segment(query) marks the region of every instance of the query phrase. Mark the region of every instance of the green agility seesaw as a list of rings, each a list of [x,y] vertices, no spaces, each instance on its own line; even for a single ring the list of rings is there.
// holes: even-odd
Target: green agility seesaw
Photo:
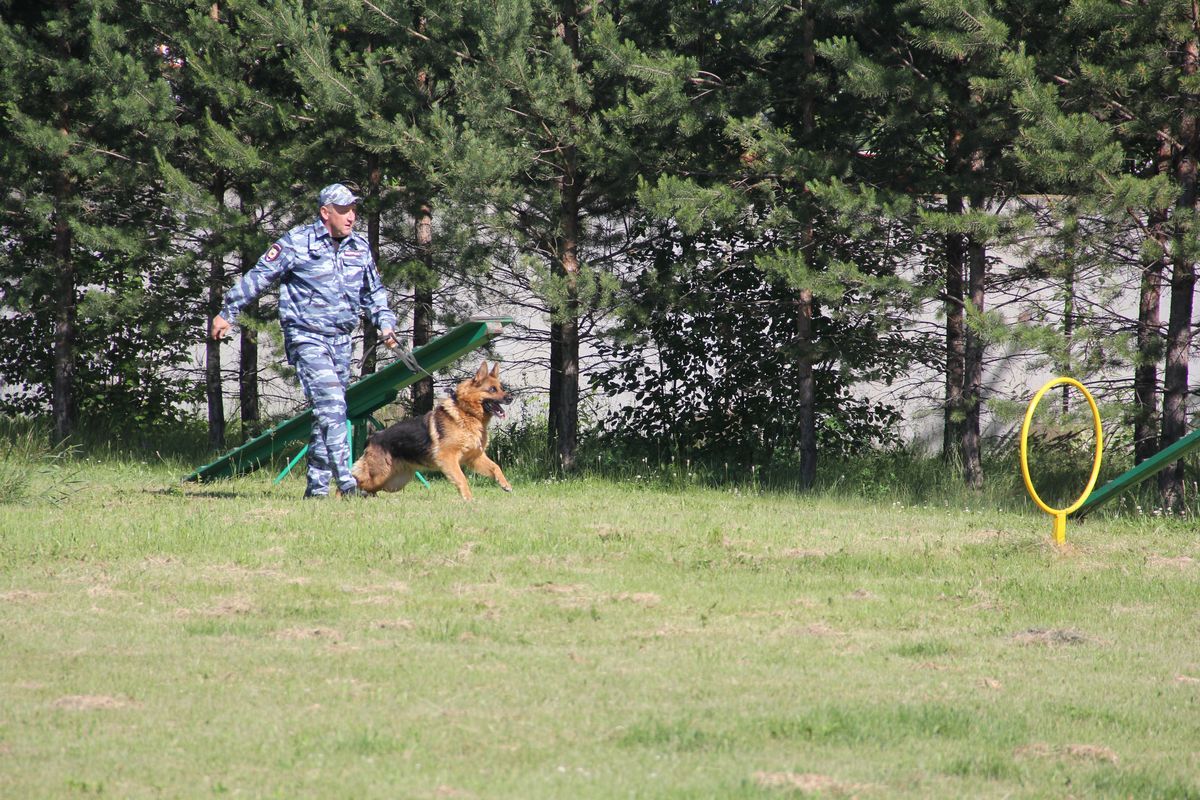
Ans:
[[[1077,516],[1083,516],[1114,497],[1140,483],[1175,462],[1200,449],[1200,430],[1196,430],[1175,442],[1131,469],[1121,474],[1090,494],[1077,511]]]
[[[184,477],[184,482],[204,482],[240,475],[255,470],[277,456],[293,441],[310,439],[314,414],[310,409],[287,420]],[[456,361],[466,354],[486,344],[513,321],[510,317],[474,318],[413,351],[413,355],[422,368],[430,372]],[[423,375],[415,373],[401,361],[397,361],[353,384],[346,391],[347,413],[351,426],[368,419],[374,411],[394,401],[399,391],[421,379]],[[298,455],[282,474],[286,474],[299,459]]]

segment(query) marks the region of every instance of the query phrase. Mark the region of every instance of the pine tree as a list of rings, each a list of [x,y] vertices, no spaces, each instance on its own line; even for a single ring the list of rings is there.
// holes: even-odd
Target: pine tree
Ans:
[[[992,251],[1027,221],[1018,216],[999,217],[993,210],[1012,194],[1011,169],[1005,155],[1017,128],[1002,80],[1002,56],[1012,48],[1025,8],[1023,3],[988,3],[981,0],[917,0],[899,5],[883,4],[874,10],[881,22],[867,26],[868,33],[829,41],[822,51],[845,73],[847,90],[880,103],[874,122],[873,153],[893,168],[885,180],[922,200],[916,218],[905,223],[942,238],[939,284],[946,319],[944,355],[945,387],[943,453],[949,460],[962,459],[964,483],[977,489],[983,483],[981,425],[987,320],[985,309]]]
[[[503,270],[535,290],[549,319],[550,371],[549,440],[556,468],[569,472],[576,464],[580,386],[580,345],[587,327],[609,290],[613,232],[623,235],[615,222],[633,206],[638,176],[654,174],[662,165],[676,121],[688,111],[683,89],[696,70],[687,59],[660,54],[640,47],[647,22],[661,24],[650,7],[618,8],[562,2],[504,0],[484,7],[478,45],[455,71],[454,110],[436,109],[424,148],[414,147],[414,162],[430,165],[430,180],[481,235]]]
[[[1034,54],[1011,62],[1019,88],[1014,99],[1029,120],[1023,132],[1024,162],[1045,180],[1087,197],[1113,220],[1128,220],[1140,239],[1138,273],[1140,296],[1133,384],[1135,400],[1135,456],[1139,461],[1184,435],[1187,421],[1188,368],[1195,275],[1196,164],[1200,153],[1200,125],[1190,87],[1198,65],[1198,22],[1194,5],[1163,2],[1130,5],[1104,0],[1072,2],[1065,20],[1073,41],[1070,57],[1050,70]],[[1157,365],[1164,352],[1159,313],[1160,289],[1168,263],[1171,269],[1170,315],[1165,343],[1164,393],[1161,436],[1155,436]],[[1183,492],[1182,466],[1177,464],[1160,474],[1164,507],[1179,507]]]
[[[47,402],[52,413],[54,438],[62,441],[78,431],[81,413],[111,414],[133,427],[170,417],[187,390],[173,383],[165,371],[183,360],[190,314],[185,304],[194,288],[165,255],[173,228],[156,165],[155,149],[169,150],[175,133],[171,92],[163,73],[172,67],[155,50],[154,34],[139,24],[126,4],[109,0],[39,4],[0,3],[0,72],[7,94],[0,115],[0,167],[7,178],[2,226],[7,246],[0,259],[3,287],[5,356],[0,358],[5,382],[26,386],[29,394],[8,405],[10,410],[41,412]]]
[[[665,17],[673,49],[697,57],[695,116],[668,172],[644,186],[640,197],[653,226],[665,226],[666,250],[680,255],[634,276],[632,304],[620,333],[658,353],[658,374],[649,366],[642,388],[624,342],[616,342],[617,360],[605,374],[614,389],[638,390],[639,405],[620,417],[622,426],[672,432],[672,441],[695,452],[738,446],[727,437],[741,431],[770,443],[770,453],[741,451],[740,456],[782,461],[794,453],[802,486],[811,485],[817,474],[817,449],[843,452],[881,440],[890,414],[881,405],[851,400],[850,384],[867,376],[891,381],[911,361],[916,349],[894,337],[899,310],[911,293],[894,278],[897,264],[911,253],[912,239],[889,225],[880,194],[853,188],[858,181],[874,181],[869,151],[871,101],[837,89],[844,79],[820,54],[822,40],[852,32],[863,19],[815,3],[790,6],[722,4],[673,10]],[[672,381],[702,382],[705,410],[671,421],[662,413],[672,402],[689,412],[694,402],[671,392]],[[856,245],[877,235],[890,244],[865,250]],[[676,329],[696,334],[699,344],[673,333]]]
[[[266,12],[262,3],[248,0],[197,3],[185,0],[142,5],[142,17],[155,32],[177,103],[180,134],[174,148],[160,152],[161,164],[169,179],[183,233],[181,257],[192,260],[192,269],[203,270],[205,332],[233,279],[253,266],[272,235],[289,222],[293,204],[274,187],[292,184],[293,159],[275,157],[276,151],[287,151],[298,127],[297,90],[260,21]],[[242,436],[255,435],[260,424],[258,347],[262,328],[258,302],[247,307],[241,315],[237,377]],[[222,364],[222,345],[199,332],[206,339],[205,386],[210,447],[218,450],[225,446],[224,384],[227,376]]]

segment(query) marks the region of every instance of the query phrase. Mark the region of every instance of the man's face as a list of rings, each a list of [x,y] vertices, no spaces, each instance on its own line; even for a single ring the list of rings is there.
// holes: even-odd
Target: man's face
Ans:
[[[356,219],[356,205],[341,205],[331,204],[320,207],[320,216],[333,238],[339,239],[344,238],[350,234]]]

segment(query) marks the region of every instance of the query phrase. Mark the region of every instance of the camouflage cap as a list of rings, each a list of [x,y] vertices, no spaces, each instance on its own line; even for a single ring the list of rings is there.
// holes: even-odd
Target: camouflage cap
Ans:
[[[319,194],[318,203],[319,207],[330,205],[337,205],[342,206],[353,205],[358,202],[359,198],[352,193],[346,186],[340,183],[335,183],[323,188]]]

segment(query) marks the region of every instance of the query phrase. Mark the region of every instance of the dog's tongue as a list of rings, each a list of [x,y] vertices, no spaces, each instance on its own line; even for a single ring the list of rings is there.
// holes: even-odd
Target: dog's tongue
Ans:
[[[506,416],[504,411],[502,407],[498,404],[493,404],[492,409],[493,415],[499,418],[503,418]]]

